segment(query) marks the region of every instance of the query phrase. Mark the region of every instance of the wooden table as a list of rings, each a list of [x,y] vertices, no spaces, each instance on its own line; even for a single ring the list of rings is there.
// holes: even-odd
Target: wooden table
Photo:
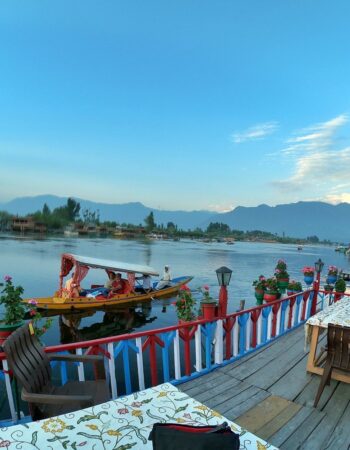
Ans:
[[[350,326],[350,298],[347,297],[334,304],[326,308],[308,319],[305,326],[306,340],[310,345],[310,349],[306,367],[307,372],[314,373],[320,375],[324,374],[322,364],[324,362],[326,355],[326,350],[321,348],[318,352],[318,347],[320,347],[320,337],[327,329],[329,323],[337,324],[343,326]],[[331,378],[343,382],[350,383],[350,373],[349,375],[335,369],[332,372]]]

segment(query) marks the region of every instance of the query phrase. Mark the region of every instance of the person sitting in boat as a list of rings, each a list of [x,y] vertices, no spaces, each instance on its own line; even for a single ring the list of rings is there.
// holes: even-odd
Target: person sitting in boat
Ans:
[[[163,274],[162,279],[158,282],[156,286],[156,290],[158,290],[163,289],[172,285],[171,280],[172,279],[169,266],[167,265],[165,265]]]
[[[75,283],[73,280],[74,276],[74,272],[72,272],[71,277],[72,278],[67,279],[65,285],[65,289],[67,293],[68,293],[70,297],[78,297],[84,295],[84,291],[80,286],[80,285]]]
[[[152,279],[150,275],[148,274],[144,274],[140,277],[137,277],[134,279],[138,280],[142,280],[142,286],[140,286],[136,287],[135,291],[137,292],[144,293],[148,293],[152,291]]]
[[[108,297],[110,298],[116,295],[127,294],[131,292],[132,292],[132,290],[130,284],[127,280],[123,279],[121,274],[117,272],[115,279],[112,284],[112,288],[110,290]]]
[[[110,289],[112,289],[113,282],[115,281],[116,277],[116,276],[115,272],[111,271],[108,271],[108,279],[105,284],[105,288]]]

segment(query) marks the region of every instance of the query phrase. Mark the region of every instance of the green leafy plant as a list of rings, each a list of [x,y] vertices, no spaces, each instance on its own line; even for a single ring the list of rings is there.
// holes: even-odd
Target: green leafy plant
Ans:
[[[305,266],[302,270],[302,271],[305,277],[306,276],[314,276],[314,275],[315,270],[314,267],[309,266]]]
[[[0,286],[4,287],[1,293],[0,300],[0,304],[4,305],[5,309],[4,317],[1,322],[5,325],[15,325],[23,321],[28,313],[35,332],[38,337],[43,335],[51,325],[52,319],[47,318],[43,324],[41,322],[42,316],[37,309],[37,302],[33,299],[27,303],[23,303],[22,295],[24,291],[22,286],[14,286],[11,276],[7,275],[4,277],[5,285],[1,282]]]
[[[346,283],[344,279],[338,279],[335,283],[334,287],[336,292],[344,293],[346,289]]]
[[[204,285],[202,289],[201,287],[201,291],[203,295],[203,296],[201,300],[202,303],[216,303],[216,300],[212,297],[210,296],[209,287],[210,286]]]
[[[256,290],[265,290],[266,288],[266,279],[264,275],[260,275],[258,279],[253,281],[252,286],[254,286]]]
[[[173,304],[176,308],[177,315],[179,320],[188,321],[194,320],[195,316],[193,310],[195,305],[195,301],[193,297],[190,289],[186,285],[182,285],[180,289],[177,299]]]
[[[37,336],[40,337],[46,332],[51,325],[53,320],[52,318],[45,318],[44,322],[42,324],[43,317],[39,311],[37,309],[37,302],[35,299],[31,299],[28,303],[29,313],[30,318],[33,325],[34,331]]]
[[[325,284],[324,287],[324,291],[330,292],[333,291],[334,287],[333,285],[329,284]]]
[[[329,265],[328,271],[328,275],[332,276],[336,276],[338,273],[338,268],[335,266],[331,265],[330,267]]]
[[[287,271],[287,265],[285,261],[281,259],[277,262],[275,269],[275,273],[274,274],[277,279],[288,279],[289,277],[289,275]]]
[[[0,286],[5,288],[1,292],[0,300],[0,304],[5,306],[5,310],[4,317],[1,322],[5,325],[15,325],[23,320],[26,312],[25,304],[22,303],[22,296],[24,289],[20,286],[14,286],[12,282],[12,277],[8,275],[4,276],[5,285],[1,282]]]
[[[292,290],[298,292],[302,292],[302,284],[300,282],[293,280],[291,280],[288,284],[287,290]]]
[[[271,293],[277,293],[279,292],[278,283],[277,279],[275,277],[271,277],[266,279],[266,290]]]

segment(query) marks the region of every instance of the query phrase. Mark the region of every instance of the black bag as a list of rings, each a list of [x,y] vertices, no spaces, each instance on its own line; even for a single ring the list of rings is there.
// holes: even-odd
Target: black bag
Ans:
[[[238,435],[232,431],[226,421],[220,425],[216,426],[201,426],[183,425],[176,423],[155,423],[148,439],[152,441],[154,450],[239,450],[240,444]]]

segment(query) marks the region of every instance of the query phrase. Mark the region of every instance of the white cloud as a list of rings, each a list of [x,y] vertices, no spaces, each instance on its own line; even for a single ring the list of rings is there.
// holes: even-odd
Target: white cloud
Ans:
[[[207,209],[211,211],[214,211],[219,213],[223,213],[231,211],[234,209],[235,205],[231,204],[210,204],[212,205],[208,205]]]
[[[270,135],[276,131],[278,127],[278,122],[267,122],[265,123],[258,124],[245,130],[241,132],[236,132],[231,135],[231,140],[235,143],[241,143],[246,141],[253,140],[261,139],[268,135]]]
[[[282,150],[282,155],[288,158],[290,164],[294,164],[294,168],[292,176],[286,179],[277,181],[273,183],[274,185],[288,194],[292,194],[296,191],[304,191],[309,198],[313,197],[318,200],[327,201],[333,203],[338,203],[344,201],[350,201],[350,146],[343,148],[338,148],[335,136],[336,132],[342,127],[349,122],[348,115],[342,114],[328,121],[314,125],[298,132],[291,138],[286,141],[290,145]]]

